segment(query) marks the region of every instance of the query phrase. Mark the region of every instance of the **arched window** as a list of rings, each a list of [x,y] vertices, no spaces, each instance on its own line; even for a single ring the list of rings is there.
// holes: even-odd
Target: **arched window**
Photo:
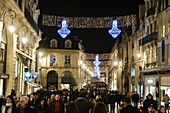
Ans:
[[[71,43],[73,43],[69,40],[66,40],[65,43],[65,48],[71,48]]]
[[[50,42],[50,47],[57,47],[57,40],[56,39],[52,39]]]
[[[165,41],[163,39],[162,44],[162,62],[166,61],[165,60]]]

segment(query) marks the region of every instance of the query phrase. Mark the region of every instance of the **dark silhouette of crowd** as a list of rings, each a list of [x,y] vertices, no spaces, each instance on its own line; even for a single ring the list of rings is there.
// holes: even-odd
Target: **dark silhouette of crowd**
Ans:
[[[90,86],[77,90],[79,89],[73,90],[68,90],[68,89],[52,91],[40,91],[34,92],[28,95],[23,95],[19,97],[16,97],[16,95],[15,90],[11,89],[11,94],[6,97],[0,97],[0,106],[1,108],[0,113],[165,113],[165,106],[160,106],[160,108],[158,108],[158,104],[156,100],[154,100],[152,95],[148,94],[146,98],[143,102],[143,105],[139,105],[140,98],[138,93],[136,91],[132,94],[124,94],[117,91],[110,90],[106,88],[95,86]]]

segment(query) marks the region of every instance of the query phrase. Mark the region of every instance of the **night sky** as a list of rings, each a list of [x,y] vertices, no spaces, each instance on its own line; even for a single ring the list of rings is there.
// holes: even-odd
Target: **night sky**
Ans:
[[[106,0],[81,0],[77,2],[78,1],[70,0],[60,0],[62,1],[54,0],[40,0],[39,7],[41,11],[41,14],[47,14],[51,15],[71,17],[75,16],[78,17],[106,17],[121,16],[133,14],[137,14],[138,12],[138,6],[139,4],[143,4],[143,0],[115,0],[110,1]],[[85,52],[90,53],[110,53],[113,45],[115,41],[108,32],[109,28],[100,28],[96,29],[88,28],[79,29],[73,28],[69,30],[71,30],[71,34],[69,35],[77,35],[78,37],[79,38],[83,40],[83,43],[85,48]],[[42,31],[48,33],[46,32],[50,30],[42,29]],[[40,27],[43,28],[41,25],[40,23]],[[114,5],[112,2],[114,1]],[[41,17],[41,15],[40,14],[40,19]],[[120,38],[120,37],[121,36],[117,37]]]

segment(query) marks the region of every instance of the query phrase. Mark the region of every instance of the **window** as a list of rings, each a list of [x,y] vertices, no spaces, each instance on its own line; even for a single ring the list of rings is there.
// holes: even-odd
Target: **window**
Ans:
[[[157,27],[156,22],[155,20],[154,25],[154,31],[156,32]]]
[[[70,55],[65,55],[64,64],[65,67],[70,67],[71,66],[70,63]]]
[[[163,39],[162,44],[162,62],[166,61],[165,60],[165,41]]]
[[[1,42],[0,55],[0,61],[5,62],[6,56],[6,50],[7,46],[6,43],[2,42]]]
[[[153,27],[152,29],[153,25],[154,24],[150,24],[150,35],[153,31]]]
[[[170,31],[170,21],[168,21],[168,34]]]
[[[66,40],[65,43],[65,48],[71,48],[71,41],[70,40]]]
[[[20,40],[18,36],[17,38],[17,44],[16,42],[17,46],[16,44],[18,50],[19,48],[20,50]]]
[[[163,25],[162,32],[162,37],[165,37],[165,25]]]
[[[56,56],[52,54],[50,56],[50,66],[55,66],[56,64]]]
[[[149,26],[147,26],[147,35],[149,35]]]
[[[0,61],[5,62],[6,55],[6,51],[5,50],[1,48],[0,51]]]
[[[56,39],[52,39],[50,42],[50,47],[57,47],[57,40]]]

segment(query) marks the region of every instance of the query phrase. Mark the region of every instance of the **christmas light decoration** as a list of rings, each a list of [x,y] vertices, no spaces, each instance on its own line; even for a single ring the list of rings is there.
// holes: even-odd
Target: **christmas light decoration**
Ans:
[[[58,30],[58,32],[61,36],[62,38],[66,38],[67,36],[70,32],[70,29],[69,31],[67,27],[68,27],[67,21],[66,23],[66,20],[63,20],[62,23],[61,29]]]
[[[96,77],[100,78],[100,67],[99,66],[101,62],[99,61],[99,57],[100,56],[96,55],[96,58],[94,62],[93,62],[95,66],[94,69],[94,77]]]
[[[117,20],[113,20],[112,25],[112,29],[109,30],[109,34],[112,35],[113,38],[116,38],[121,32],[121,30],[117,28]]]

